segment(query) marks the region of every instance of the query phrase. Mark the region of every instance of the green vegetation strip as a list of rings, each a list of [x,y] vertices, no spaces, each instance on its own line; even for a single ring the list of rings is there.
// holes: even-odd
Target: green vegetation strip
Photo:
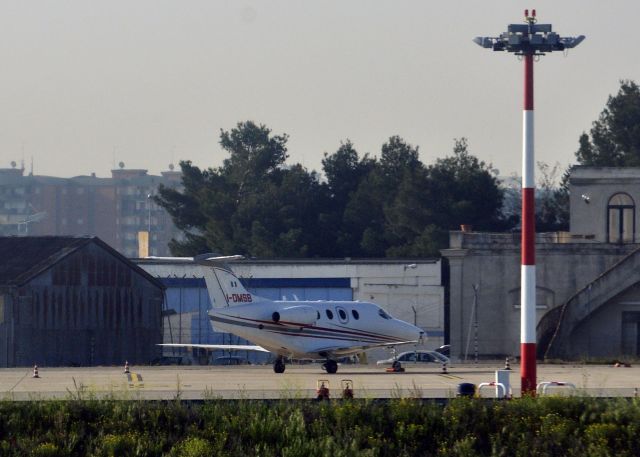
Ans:
[[[576,456],[640,456],[640,402],[636,399],[610,399],[549,397],[496,401],[463,398],[453,399],[445,405],[414,399],[331,401],[318,402],[287,400],[269,402],[248,400],[229,401],[207,400],[202,403],[190,403],[181,401],[161,402],[74,399],[65,401],[0,402],[0,456],[250,456],[539,456],[553,455]]]

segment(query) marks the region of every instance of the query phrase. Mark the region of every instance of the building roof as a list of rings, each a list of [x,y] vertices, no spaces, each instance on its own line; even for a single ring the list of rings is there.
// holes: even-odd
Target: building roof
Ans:
[[[616,183],[626,179],[629,180],[640,180],[640,167],[603,167],[581,166],[573,166],[569,178],[570,184],[576,181],[589,180],[612,180]]]
[[[8,237],[0,237],[0,286],[10,286],[21,285],[49,268],[67,256],[90,243],[96,243],[162,289],[164,289],[162,283],[112,248],[97,237],[61,236],[46,236],[26,237],[10,236]]]

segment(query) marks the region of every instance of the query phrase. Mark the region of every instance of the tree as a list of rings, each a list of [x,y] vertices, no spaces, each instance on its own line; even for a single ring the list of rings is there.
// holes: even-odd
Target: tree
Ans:
[[[403,139],[396,135],[391,137],[381,148],[380,169],[383,178],[384,184],[390,188],[396,188],[403,179],[406,174],[424,166],[419,159],[419,148],[406,143]]]
[[[342,229],[338,238],[339,244],[350,256],[383,257],[388,255],[390,248],[399,244],[403,244],[407,241],[399,235],[392,220],[393,214],[392,207],[402,185],[407,186],[414,173],[424,170],[424,165],[419,161],[418,148],[411,145],[397,135],[391,137],[382,145],[380,159],[375,161],[366,161],[362,168],[367,171],[366,177],[360,180],[357,188],[352,194],[345,208]]]
[[[380,185],[379,175],[377,171],[377,161],[376,166],[359,184],[358,188],[351,196],[345,208],[342,224],[338,236],[338,244],[343,250],[344,255],[358,257],[384,257],[387,246],[384,236],[384,224],[385,220],[383,206],[385,188]]]
[[[185,256],[206,252],[207,243],[203,235],[207,221],[206,217],[201,210],[201,202],[205,197],[206,190],[210,185],[209,181],[212,176],[210,172],[203,172],[189,161],[181,161],[180,165],[182,172],[182,191],[161,184],[157,194],[153,198],[155,202],[166,210],[172,219],[175,226],[183,232],[183,239],[179,241],[174,239],[170,241],[169,248],[174,255]]]
[[[500,231],[505,229],[505,221],[501,218],[502,192],[495,177],[491,172],[491,167],[484,162],[469,153],[466,137],[454,140],[453,156],[436,160],[436,164],[429,168],[429,172],[432,183],[432,194],[436,204],[433,213],[436,225],[447,230],[456,229],[462,224],[472,225],[479,230]]]
[[[344,208],[352,193],[356,191],[363,178],[372,170],[375,165],[375,160],[371,159],[366,153],[361,159],[357,151],[350,140],[345,141],[347,142],[342,143],[336,152],[330,155],[325,153],[322,162],[323,170],[334,204],[338,204],[340,208]]]
[[[366,154],[361,158],[350,140],[342,143],[336,152],[330,155],[325,153],[322,163],[329,193],[329,199],[328,206],[322,216],[326,226],[335,241],[335,255],[342,256],[356,256],[361,255],[360,242],[362,234],[369,221],[368,217],[361,218],[356,207],[365,208],[373,202],[365,196],[370,189],[363,187],[358,196],[354,196],[358,191],[361,185],[376,166],[377,162]],[[349,204],[352,200],[357,203]]]
[[[594,121],[589,135],[583,133],[579,140],[580,145],[576,155],[578,163],[582,165],[595,166],[627,167],[640,166],[640,89],[635,82],[628,80],[623,80],[616,96],[609,96],[607,103],[598,120]]]
[[[382,145],[380,160],[359,155],[350,141],[343,143],[335,153],[324,157],[323,164],[326,182],[322,182],[319,175],[298,164],[287,166],[287,135],[273,135],[266,126],[244,121],[229,131],[221,130],[220,145],[229,155],[220,167],[202,170],[188,162],[181,162],[184,187],[180,190],[161,187],[156,200],[172,217],[177,227],[184,231],[184,239],[171,241],[172,252],[177,255],[192,255],[208,251],[263,257],[336,257],[437,256],[448,240],[448,231],[464,223],[486,230],[497,229],[502,222],[499,216],[502,195],[487,166],[469,153],[466,139],[455,140],[453,156],[438,160],[434,166],[425,167],[419,159],[418,149],[395,135]]]
[[[560,185],[556,186],[557,178],[560,170],[558,162],[552,167],[543,162],[537,162],[540,178],[539,177],[536,193],[535,220],[536,218],[536,231],[543,232],[549,232],[563,230],[568,230],[569,224],[569,209],[568,178],[570,174],[570,168],[565,171],[561,178]]]
[[[332,245],[323,236],[323,224],[319,222],[322,206],[327,206],[325,186],[321,184],[317,173],[309,173],[300,165],[286,167],[284,163],[287,157],[287,135],[273,135],[266,126],[247,121],[228,131],[220,130],[220,145],[229,155],[218,169],[201,170],[188,162],[181,162],[183,177],[183,187],[181,191],[161,186],[156,202],[167,210],[174,220],[176,226],[185,232],[185,240],[172,240],[170,247],[175,255],[192,255],[208,251],[256,256],[285,257],[313,256],[321,254],[320,250]]]
[[[454,140],[453,155],[442,159],[438,159],[435,164],[423,170],[418,169],[406,175],[395,197],[393,204],[385,210],[389,223],[386,229],[396,236],[395,243],[386,251],[389,256],[438,256],[440,249],[446,248],[448,241],[448,231],[458,229],[461,224],[471,224],[481,230],[504,230],[508,225],[501,217],[502,193],[489,166],[469,153],[467,139]]]

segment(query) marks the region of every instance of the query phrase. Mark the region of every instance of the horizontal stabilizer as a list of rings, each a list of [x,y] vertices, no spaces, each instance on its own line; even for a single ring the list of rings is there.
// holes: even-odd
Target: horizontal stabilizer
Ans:
[[[152,256],[148,256],[144,259],[152,260],[172,262],[205,263],[210,263],[215,265],[227,262],[228,261],[241,260],[245,257],[241,255],[221,256],[217,256],[212,254],[204,254],[193,257],[172,257]]]
[[[253,345],[235,345],[213,344],[198,344],[176,343],[166,343],[164,344],[158,344],[158,346],[171,347],[194,348],[206,349],[211,350],[246,351],[271,352],[261,346]]]

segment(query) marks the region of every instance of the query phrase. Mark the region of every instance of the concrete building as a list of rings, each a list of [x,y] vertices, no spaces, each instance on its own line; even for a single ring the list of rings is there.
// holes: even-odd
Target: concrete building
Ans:
[[[570,178],[570,232],[537,234],[536,243],[536,295],[538,326],[537,330],[539,357],[570,359],[585,358],[619,358],[640,356],[640,259],[637,212],[635,202],[640,200],[640,168],[601,168],[575,167]],[[450,283],[450,328],[452,355],[462,359],[473,359],[477,343],[480,358],[489,358],[519,355],[520,325],[520,233],[506,234],[451,232],[449,249],[441,251],[447,263]]]
[[[41,365],[46,366],[70,366],[121,365],[126,359],[131,363],[149,363],[161,354],[156,344],[162,341],[162,321],[163,285],[96,237],[0,237],[0,334],[0,367]]]
[[[29,175],[25,176],[22,168],[12,168],[0,169],[0,235],[63,236],[97,236],[125,256],[138,257],[138,231],[150,232],[149,246],[151,255],[169,255],[168,242],[179,235],[169,215],[152,201],[149,195],[155,195],[160,184],[170,187],[181,186],[181,173],[173,170],[162,172],[160,176],[148,175],[146,170],[128,169],[121,163],[119,169],[111,170],[111,178],[98,178],[94,174],[69,178]]]
[[[570,217],[571,233],[583,235],[601,243],[632,244],[640,241],[637,231],[640,227],[639,214],[636,210],[636,201],[640,202],[640,168],[605,168],[577,167],[572,173],[570,183],[571,189],[570,204],[571,208]]]
[[[371,301],[383,307],[395,317],[411,322],[425,329],[429,337],[427,347],[434,348],[443,344],[445,335],[444,290],[441,284],[441,265],[439,260],[406,261],[400,260],[241,260],[229,264],[248,290],[257,295],[276,300],[352,300]],[[136,259],[137,264],[166,285],[167,308],[164,329],[164,342],[232,344],[241,344],[245,342],[232,335],[214,332],[205,313],[211,306],[202,271],[204,267],[199,265],[147,259]],[[252,360],[261,360],[264,356],[255,354],[247,356]],[[386,357],[387,351],[381,350],[380,355]],[[166,355],[173,354],[173,350],[165,350]],[[223,353],[214,353],[214,357]]]

